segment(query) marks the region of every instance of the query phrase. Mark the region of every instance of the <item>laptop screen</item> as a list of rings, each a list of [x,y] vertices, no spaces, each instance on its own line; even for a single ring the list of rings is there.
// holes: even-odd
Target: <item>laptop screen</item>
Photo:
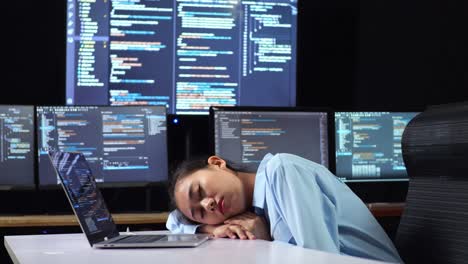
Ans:
[[[89,166],[82,153],[76,152],[66,152],[50,151],[49,155],[53,165],[59,177],[63,187],[83,231],[86,235],[91,245],[95,243],[103,241],[106,237],[111,238],[119,235],[116,226],[100,192],[96,185],[96,183]]]

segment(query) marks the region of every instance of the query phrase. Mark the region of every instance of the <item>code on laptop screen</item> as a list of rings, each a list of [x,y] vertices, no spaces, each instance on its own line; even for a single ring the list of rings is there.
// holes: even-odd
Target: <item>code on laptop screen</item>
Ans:
[[[117,231],[111,215],[98,188],[83,154],[79,153],[63,152],[51,152],[50,156],[53,165],[62,183],[62,185],[84,232],[88,236],[100,234],[112,234]]]

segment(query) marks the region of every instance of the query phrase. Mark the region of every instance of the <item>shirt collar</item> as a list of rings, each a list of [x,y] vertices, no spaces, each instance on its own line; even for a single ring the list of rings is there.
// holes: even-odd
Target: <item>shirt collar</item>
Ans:
[[[264,157],[259,166],[257,171],[255,180],[253,198],[253,206],[258,208],[263,209],[265,208],[265,204],[266,192],[265,194],[266,186],[266,166],[268,162],[273,156],[273,155],[269,153],[264,156]]]

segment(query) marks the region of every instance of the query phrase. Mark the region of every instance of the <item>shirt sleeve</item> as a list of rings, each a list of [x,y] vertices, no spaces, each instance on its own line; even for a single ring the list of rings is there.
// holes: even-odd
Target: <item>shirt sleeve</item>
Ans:
[[[185,218],[185,216],[178,210],[173,210],[169,215],[166,224],[166,228],[172,232],[172,233],[179,234],[195,234],[197,229],[200,225],[194,224]]]
[[[333,181],[337,179],[324,167],[296,156],[285,154],[277,155],[277,162],[273,162],[273,166],[267,167],[267,182],[274,198],[274,205],[280,216],[286,224],[290,231],[297,246],[330,252],[339,253],[340,249],[337,220],[336,205],[336,201],[334,198]]]

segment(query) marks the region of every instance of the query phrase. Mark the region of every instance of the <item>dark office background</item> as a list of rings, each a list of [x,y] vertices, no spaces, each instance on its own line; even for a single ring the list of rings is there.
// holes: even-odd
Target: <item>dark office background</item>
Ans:
[[[299,7],[297,94],[297,106],[324,106],[336,109],[357,110],[410,110],[421,111],[429,105],[468,100],[468,2],[452,0],[387,0],[365,1],[335,0],[300,0]],[[33,1],[3,1],[1,18],[2,40],[1,60],[2,64],[0,104],[61,105],[65,100],[65,0]],[[169,156],[171,164],[190,155],[208,153],[207,117],[183,118],[181,125],[169,127]],[[2,204],[0,213],[59,213],[67,210],[71,213],[61,189],[29,193],[26,197],[23,193],[0,192],[0,199],[16,202]],[[164,186],[155,186],[149,191],[141,189],[104,190],[105,197],[113,211],[167,210],[167,197]],[[386,183],[352,187],[367,202],[404,200],[405,184]]]
[[[298,106],[328,106],[336,108],[368,109],[385,107],[397,109],[406,108],[422,108],[427,105],[466,100],[468,96],[468,35],[466,31],[468,24],[468,5],[467,1],[445,0],[416,0],[410,1],[398,0],[360,1],[338,0],[303,0],[299,2]],[[2,92],[0,104],[40,104],[55,105],[64,103],[65,67],[65,0],[41,1],[25,0],[21,1],[7,1],[2,4],[2,58],[3,70],[1,74]]]
[[[467,84],[468,80],[468,35],[466,31],[468,24],[468,2],[452,0],[434,0],[394,1],[303,0],[299,2],[298,63],[298,73],[297,102],[299,106],[327,106],[336,108],[357,109],[390,108],[396,109],[409,108],[423,108],[427,105],[466,100],[468,96]],[[65,0],[41,1],[26,0],[22,1],[8,1],[2,4],[2,54],[3,70],[1,76],[3,94],[0,98],[0,104],[37,104],[54,105],[64,103],[65,69]]]
[[[429,105],[468,100],[468,35],[466,31],[468,24],[468,5],[467,1],[441,0],[391,1],[303,0],[299,2],[297,94],[297,106],[324,106],[336,109],[359,110],[422,110]],[[0,104],[60,105],[65,101],[65,0],[43,1],[22,0],[2,3],[2,57],[3,70],[1,74],[2,94],[0,98]],[[208,153],[207,120],[206,116],[184,121],[177,127],[170,127],[169,147],[171,163],[191,155]],[[199,124],[196,130],[192,123]],[[196,139],[187,144],[187,140]]]

